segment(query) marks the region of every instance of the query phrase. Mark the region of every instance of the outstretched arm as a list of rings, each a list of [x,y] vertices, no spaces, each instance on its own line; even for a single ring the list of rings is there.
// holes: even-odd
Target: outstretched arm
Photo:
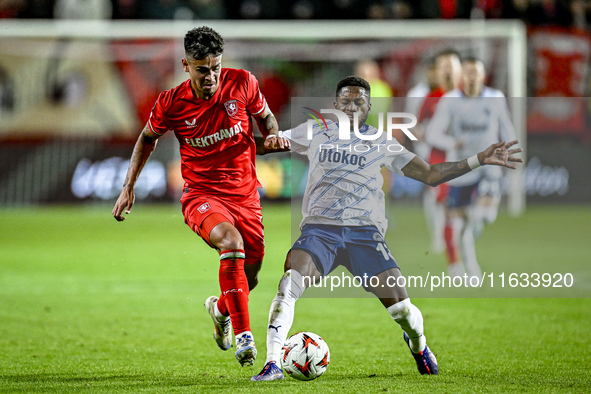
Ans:
[[[431,186],[436,186],[440,184],[456,178],[468,172],[472,169],[468,163],[468,159],[457,162],[446,162],[438,164],[430,165],[418,157],[414,157],[402,170],[405,176],[419,181]],[[502,142],[492,145],[485,150],[476,155],[479,165],[494,165],[503,166],[514,170],[516,167],[513,163],[523,163],[523,159],[512,156],[517,153],[522,152],[521,148],[508,149],[519,142],[515,140],[508,143]]]
[[[159,135],[153,133],[147,124],[146,125],[139,136],[135,145],[129,165],[123,188],[113,210],[112,214],[117,221],[122,221],[126,219],[122,215],[124,209],[126,214],[129,214],[135,201],[134,188],[138,178],[145,164],[156,146]]]
[[[255,136],[255,141],[257,144],[257,148],[256,153],[260,155],[272,152],[285,150],[289,149],[289,142],[286,138],[279,137],[279,129],[277,121],[275,117],[267,105],[263,111],[255,117],[256,122],[263,137],[263,139]]]

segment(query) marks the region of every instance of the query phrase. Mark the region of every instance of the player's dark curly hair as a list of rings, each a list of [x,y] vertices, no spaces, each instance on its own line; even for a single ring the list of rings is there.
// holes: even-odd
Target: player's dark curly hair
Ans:
[[[349,76],[342,79],[337,85],[336,92],[336,96],[338,97],[342,88],[346,87],[355,86],[360,87],[366,90],[369,96],[371,90],[370,85],[365,79],[355,76]]]
[[[215,56],[222,54],[224,47],[224,40],[217,32],[210,28],[205,26],[201,26],[203,27],[195,28],[185,34],[184,41],[185,56],[197,59],[204,59],[207,55],[211,54]]]

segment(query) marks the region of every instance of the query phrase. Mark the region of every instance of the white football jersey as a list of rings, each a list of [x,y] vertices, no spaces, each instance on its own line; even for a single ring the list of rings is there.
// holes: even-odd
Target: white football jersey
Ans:
[[[445,94],[437,104],[435,112],[426,129],[426,142],[432,146],[446,151],[446,161],[457,161],[465,159],[484,150],[492,144],[504,141],[508,142],[515,139],[515,132],[510,117],[505,97],[501,91],[484,86],[482,94],[477,97],[467,97],[459,89],[455,89]],[[499,178],[502,174],[501,168],[496,166],[484,166],[448,182],[452,186],[465,186],[477,183],[484,176],[491,178]],[[462,146],[456,149],[456,144],[459,140]]]
[[[307,123],[290,130],[282,134],[291,140],[291,151],[307,156],[309,163],[308,179],[302,204],[303,219],[300,228],[307,224],[321,224],[351,226],[375,225],[381,233],[385,234],[388,224],[385,213],[385,196],[382,189],[383,181],[381,170],[383,166],[403,176],[401,169],[409,163],[415,156],[394,139],[388,141],[385,133],[375,141],[363,141],[352,134],[351,140],[339,140],[339,125],[327,119],[328,130],[324,126],[315,125],[312,129],[312,138],[308,139]],[[367,125],[361,129],[360,133],[371,135],[377,132],[377,128]]]

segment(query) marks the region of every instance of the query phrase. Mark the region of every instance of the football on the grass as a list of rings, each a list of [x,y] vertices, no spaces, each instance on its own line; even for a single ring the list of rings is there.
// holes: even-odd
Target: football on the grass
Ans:
[[[287,339],[282,350],[281,360],[283,368],[288,375],[296,379],[305,381],[312,380],[322,375],[327,369],[330,359],[330,353],[329,348],[325,341],[315,333],[307,332],[298,332]]]

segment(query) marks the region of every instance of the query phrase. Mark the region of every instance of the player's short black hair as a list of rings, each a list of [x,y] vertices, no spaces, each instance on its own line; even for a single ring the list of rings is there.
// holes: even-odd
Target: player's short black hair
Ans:
[[[423,63],[427,69],[429,69],[435,67],[436,63],[436,56],[429,56],[423,60]]]
[[[354,76],[349,76],[344,78],[337,84],[336,93],[336,97],[338,97],[341,90],[345,87],[355,86],[360,87],[366,90],[371,97],[371,88],[369,83],[364,79],[360,77]]]
[[[467,63],[481,63],[484,67],[484,63],[479,57],[475,56],[467,56],[462,59],[462,64]]]
[[[462,58],[459,52],[456,50],[452,48],[447,48],[443,50],[442,50],[435,55],[434,59],[435,61],[439,58],[445,56],[456,56],[461,62]]]
[[[217,32],[210,28],[205,26],[195,28],[187,32],[184,38],[184,44],[185,54],[187,57],[191,57],[195,59],[203,59],[208,55],[212,55],[217,56],[222,54],[224,49],[224,40]]]

